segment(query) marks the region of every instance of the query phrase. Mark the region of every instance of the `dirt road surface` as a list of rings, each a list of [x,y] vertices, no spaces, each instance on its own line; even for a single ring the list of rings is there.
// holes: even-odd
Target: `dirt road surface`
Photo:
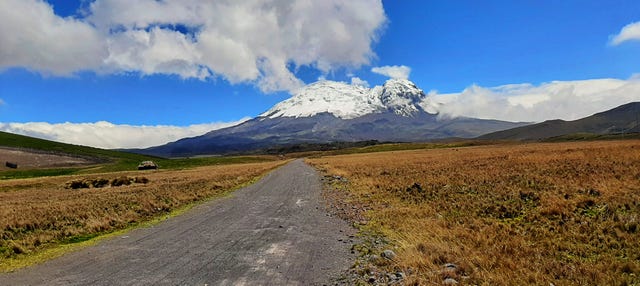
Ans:
[[[150,228],[137,229],[126,234],[53,260],[12,273],[0,274],[0,285],[318,285],[329,284],[350,266],[354,258],[350,251],[351,244],[348,237],[354,230],[344,221],[327,215],[321,201],[321,184],[317,172],[302,161],[297,160],[274,171],[253,185],[234,192],[232,196],[203,204],[184,214],[167,220]]]

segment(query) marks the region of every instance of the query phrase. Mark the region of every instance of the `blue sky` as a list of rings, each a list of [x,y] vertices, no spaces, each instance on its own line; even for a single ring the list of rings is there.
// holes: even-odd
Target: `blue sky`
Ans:
[[[0,46],[0,122],[11,123],[45,122],[52,123],[87,123],[106,121],[114,124],[186,126],[214,122],[228,122],[259,115],[276,103],[290,96],[291,86],[314,82],[320,77],[349,82],[353,76],[365,80],[370,86],[383,84],[388,77],[372,72],[373,67],[403,65],[411,68],[409,78],[426,91],[436,90],[440,94],[462,93],[473,85],[489,88],[510,84],[530,83],[535,87],[554,81],[570,81],[609,78],[628,80],[640,71],[640,40],[632,32],[629,39],[614,45],[611,40],[626,26],[640,21],[640,2],[633,1],[383,1],[381,6],[368,5],[379,1],[362,0],[364,6],[372,9],[344,10],[337,18],[349,29],[351,41],[341,42],[339,47],[353,45],[341,53],[354,56],[345,57],[320,48],[317,54],[306,56],[304,47],[293,50],[294,55],[285,55],[288,69],[298,81],[290,81],[279,71],[268,72],[261,66],[257,77],[251,70],[240,72],[232,69],[243,65],[232,62],[218,69],[215,63],[223,63],[225,59],[216,58],[209,61],[208,77],[184,76],[199,72],[204,64],[195,61],[194,66],[162,68],[126,58],[125,54],[115,57],[108,67],[84,58],[57,61],[40,55],[20,54],[24,47]],[[101,6],[89,1],[49,0],[45,4],[53,7],[52,21],[66,20],[75,34],[87,33],[85,37],[62,39],[52,49],[69,41],[86,41],[92,37],[112,37],[121,28],[151,33],[157,27],[173,32],[185,30],[179,25],[144,25],[141,19],[116,19],[120,1],[99,0]],[[10,0],[3,4],[2,13],[15,13],[29,5],[44,5],[36,0],[20,1]],[[24,22],[3,22],[5,36],[16,36]],[[45,38],[37,48],[45,52],[53,38]],[[285,50],[274,50],[272,61],[276,62]],[[276,84],[269,87],[260,80],[274,78]],[[91,47],[64,47],[59,49],[80,49],[87,52]],[[124,45],[108,47],[127,49],[132,47]],[[304,63],[296,68],[296,61]],[[322,66],[329,61],[330,67]]]

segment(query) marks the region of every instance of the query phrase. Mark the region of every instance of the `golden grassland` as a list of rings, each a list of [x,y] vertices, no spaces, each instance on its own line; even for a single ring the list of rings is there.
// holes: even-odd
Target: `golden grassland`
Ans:
[[[352,205],[364,206],[367,224],[362,230],[383,233],[397,248],[398,256],[390,266],[380,266],[409,273],[406,284],[442,284],[445,279],[451,278],[462,284],[507,285],[640,285],[640,140],[612,141],[531,144],[388,152],[315,158],[307,160],[323,172],[348,179],[347,189]],[[446,263],[456,264],[456,269],[444,268]]]
[[[63,245],[82,242],[97,236],[126,228],[161,217],[199,201],[223,195],[252,181],[287,161],[271,161],[273,162],[211,166],[177,171],[155,171],[110,173],[80,176],[70,176],[0,181],[0,270],[10,270],[17,260],[24,259]],[[96,187],[73,189],[68,186],[77,181],[96,182],[108,181],[112,183]]]

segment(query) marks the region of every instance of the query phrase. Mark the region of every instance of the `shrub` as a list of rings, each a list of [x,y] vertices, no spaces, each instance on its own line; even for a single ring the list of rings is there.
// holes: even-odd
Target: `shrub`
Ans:
[[[90,186],[89,182],[85,180],[74,180],[72,181],[67,183],[66,188],[76,189],[85,188],[89,188]]]
[[[111,181],[111,186],[116,186],[129,185],[131,184],[131,180],[129,177],[123,176],[122,177],[116,178]]]
[[[91,185],[95,188],[101,188],[109,184],[109,180],[103,178],[99,178],[91,181]]]

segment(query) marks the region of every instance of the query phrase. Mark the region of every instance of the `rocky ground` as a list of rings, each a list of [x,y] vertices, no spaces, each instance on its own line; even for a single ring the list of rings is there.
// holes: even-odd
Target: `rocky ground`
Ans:
[[[324,184],[323,197],[326,201],[328,213],[345,220],[361,231],[350,240],[354,243],[351,251],[357,255],[354,265],[337,281],[336,285],[357,285],[361,284],[382,285],[404,285],[407,272],[411,273],[412,269],[401,269],[396,265],[394,247],[390,242],[381,235],[373,232],[367,228],[368,222],[364,214],[370,207],[354,199],[346,189],[349,183],[348,179],[340,176],[333,176],[325,175],[322,179]]]

